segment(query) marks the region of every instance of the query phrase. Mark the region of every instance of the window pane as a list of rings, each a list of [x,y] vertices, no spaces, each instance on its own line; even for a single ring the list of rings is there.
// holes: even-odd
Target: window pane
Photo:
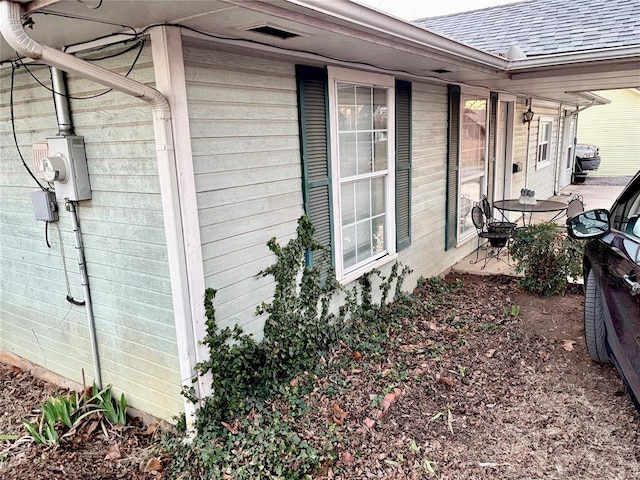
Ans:
[[[469,202],[461,200],[458,202],[459,236],[462,238],[475,231],[475,227],[468,216],[469,212]],[[470,200],[471,204],[480,200],[482,193],[482,186],[481,179],[479,178],[461,184],[461,197],[463,197]]]
[[[357,165],[356,161],[357,155],[357,148],[356,143],[357,133],[339,133],[339,148],[340,170],[340,177],[349,177],[357,174]]]
[[[358,111],[357,120],[357,129],[360,131],[373,129],[372,112],[372,92],[370,87],[362,86],[358,86],[356,89],[356,103]]]
[[[486,99],[469,99],[464,102],[464,108],[462,116],[461,135],[461,176],[463,179],[473,176],[484,174],[485,166],[485,153],[486,141],[487,103]]]
[[[369,219],[371,215],[371,211],[370,204],[371,200],[370,193],[370,180],[363,180],[355,183],[356,201],[356,221],[361,221],[365,219]]]
[[[385,190],[384,177],[371,179],[372,210],[372,215],[375,216],[385,213]]]
[[[373,135],[370,131],[366,133],[357,133],[357,158],[358,156],[357,174],[360,175],[372,172],[372,161],[373,157],[372,152],[372,145]]]
[[[384,231],[385,215],[372,219],[372,253],[375,255],[384,251],[385,249],[385,238]]]
[[[386,132],[376,132],[374,135],[374,171],[379,171],[387,169],[387,159],[388,155],[387,134]]]
[[[344,225],[342,229],[343,241],[343,263],[345,268],[348,268],[356,264],[357,261],[356,256],[356,229],[355,225],[344,227]]]
[[[351,224],[355,223],[355,206],[354,183],[349,183],[341,186],[341,194],[342,224],[344,225]]]
[[[339,130],[343,131],[347,130],[352,131],[356,129],[355,89],[354,85],[339,83],[337,87],[339,122]]]
[[[373,128],[377,130],[387,130],[387,90],[378,88],[373,88]]]
[[[371,233],[370,222],[371,221],[367,220],[356,224],[357,232],[357,257],[358,263],[372,256],[371,241]]]

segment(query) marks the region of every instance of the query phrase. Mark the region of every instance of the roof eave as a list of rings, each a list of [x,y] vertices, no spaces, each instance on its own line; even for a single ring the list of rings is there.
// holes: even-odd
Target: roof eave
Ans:
[[[357,25],[400,40],[408,41],[412,43],[466,62],[472,62],[481,67],[505,71],[508,65],[508,60],[498,55],[485,52],[427,30],[414,24],[350,0],[333,0],[329,2],[325,0],[286,0],[286,2],[295,5]]]

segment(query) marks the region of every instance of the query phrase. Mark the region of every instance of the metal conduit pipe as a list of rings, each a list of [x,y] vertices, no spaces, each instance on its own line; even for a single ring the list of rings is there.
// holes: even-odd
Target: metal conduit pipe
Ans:
[[[55,67],[50,67],[54,103],[58,128],[58,135],[73,135],[74,131],[70,111],[66,78],[65,72]]]
[[[65,204],[66,209],[70,212],[75,240],[75,246],[81,278],[81,284],[83,288],[84,298],[94,369],[94,380],[98,388],[102,390],[102,381],[98,345],[96,333],[95,320],[91,298],[91,293],[84,252],[82,237],[76,205],[77,202],[67,200]],[[74,130],[70,110],[65,72],[55,67],[50,67],[53,95],[58,129],[58,135],[74,135]]]
[[[28,35],[22,23],[22,5],[9,0],[0,0],[0,32],[8,43],[18,54],[38,60],[48,65],[77,75],[113,89],[141,99],[149,103],[152,108],[159,177],[161,184],[168,185],[167,191],[163,191],[162,202],[168,249],[172,246],[168,254],[171,277],[174,313],[176,320],[181,377],[184,386],[195,386],[197,397],[202,398],[200,391],[203,387],[198,383],[192,384],[191,379],[196,376],[194,367],[198,360],[198,345],[193,326],[189,284],[180,200],[179,185],[175,168],[175,156],[173,144],[173,129],[171,123],[171,110],[167,99],[156,89],[38,42]],[[192,403],[184,401],[188,424],[192,422],[195,410]]]
[[[94,371],[95,383],[100,391],[102,388],[102,384],[100,364],[96,334],[95,323],[91,299],[91,295],[84,253],[82,238],[76,206],[76,202],[67,200],[65,204],[66,209],[70,212],[72,220],[73,231],[75,236],[75,246],[81,277],[81,282],[83,289],[86,312],[89,327],[89,331],[94,367]]]

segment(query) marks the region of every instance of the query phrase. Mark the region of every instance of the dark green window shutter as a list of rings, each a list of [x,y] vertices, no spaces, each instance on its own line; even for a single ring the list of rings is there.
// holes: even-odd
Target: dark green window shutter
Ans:
[[[396,226],[397,251],[407,248],[411,243],[411,163],[412,143],[411,139],[412,103],[412,91],[410,82],[397,80],[395,85],[396,133]]]
[[[459,149],[460,135],[460,119],[461,97],[460,87],[456,85],[449,85],[449,107],[448,140],[447,179],[446,190],[446,217],[445,240],[445,250],[455,247],[457,242],[457,228],[458,222],[457,218],[458,202]]]
[[[331,220],[332,216],[331,199],[330,140],[329,133],[328,82],[326,69],[321,68],[297,65],[296,72],[298,96],[299,120],[303,177],[303,198],[305,212],[309,217],[314,227],[316,240],[326,248],[331,257],[333,240]],[[308,260],[311,265],[317,262],[322,252],[314,252]],[[330,266],[334,261],[330,261],[326,266]]]
[[[494,188],[495,170],[497,151],[497,128],[498,92],[490,92],[489,113],[489,161],[487,181],[487,197],[492,203],[494,199]]]

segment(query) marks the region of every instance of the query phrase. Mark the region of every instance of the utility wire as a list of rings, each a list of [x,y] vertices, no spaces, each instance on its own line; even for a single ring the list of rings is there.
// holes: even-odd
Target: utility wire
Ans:
[[[11,122],[13,137],[16,149],[21,160],[23,165],[33,179],[40,188],[41,190],[46,191],[47,189],[41,184],[27,164],[21,152],[17,137],[16,129],[15,125],[14,102],[14,93],[15,73],[16,67],[12,62],[11,84],[10,91],[10,112]]]

